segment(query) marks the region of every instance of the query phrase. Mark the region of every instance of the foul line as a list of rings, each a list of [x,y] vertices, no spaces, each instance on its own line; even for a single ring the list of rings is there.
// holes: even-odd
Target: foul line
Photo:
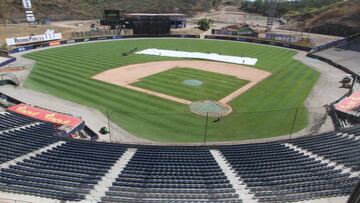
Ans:
[[[159,97],[165,99],[173,101],[184,104],[189,105],[193,102],[191,101],[190,101],[176,97],[161,93],[146,89],[129,85],[123,85],[123,87],[140,92],[145,93],[150,95]]]

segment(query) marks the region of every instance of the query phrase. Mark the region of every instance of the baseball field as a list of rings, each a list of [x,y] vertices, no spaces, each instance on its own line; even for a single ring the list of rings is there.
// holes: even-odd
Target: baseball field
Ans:
[[[160,61],[174,61],[182,59],[160,56],[140,55],[136,54],[124,55],[123,53],[133,49],[142,50],[150,48],[208,53],[218,53],[223,55],[251,57],[259,59],[255,66],[246,66],[271,73],[271,75],[227,103],[232,108],[233,112],[215,123],[211,117],[207,124],[207,141],[214,142],[264,138],[289,134],[291,130],[299,131],[308,125],[308,113],[304,106],[304,102],[319,77],[319,73],[309,68],[292,58],[297,52],[290,50],[253,44],[221,41],[185,39],[136,39],[91,43],[54,48],[28,54],[25,57],[35,60],[36,64],[25,84],[26,87],[43,92],[98,109],[105,114],[109,111],[109,116],[112,121],[129,132],[141,138],[162,142],[202,142],[204,138],[204,125],[206,118],[190,112],[188,105],[103,81],[93,79],[94,76],[106,71],[131,65]],[[190,67],[179,67],[139,79],[130,85],[191,101],[220,99],[237,89],[249,83],[246,79],[238,78],[223,74],[194,69]],[[197,81],[202,85],[196,86],[188,85],[183,81]],[[294,115],[298,107],[297,119],[294,124]]]

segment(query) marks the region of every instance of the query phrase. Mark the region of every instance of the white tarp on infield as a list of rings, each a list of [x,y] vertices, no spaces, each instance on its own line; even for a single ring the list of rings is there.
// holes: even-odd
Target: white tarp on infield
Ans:
[[[152,55],[161,56],[176,57],[183,58],[202,59],[216,61],[232,63],[236,64],[255,65],[257,61],[257,59],[255,58],[243,57],[230,56],[226,55],[221,55],[213,53],[210,54],[197,52],[174,51],[170,50],[152,49],[151,49],[146,49],[135,53],[137,54],[141,54]]]

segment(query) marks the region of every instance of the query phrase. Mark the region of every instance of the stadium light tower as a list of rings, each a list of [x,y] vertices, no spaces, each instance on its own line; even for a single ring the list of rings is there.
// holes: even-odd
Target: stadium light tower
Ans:
[[[280,0],[265,0],[265,3],[269,3],[269,8],[267,12],[268,16],[266,26],[266,32],[270,32],[272,29],[272,28],[274,21],[276,11],[277,7],[279,1],[282,1]]]
[[[7,30],[6,28],[7,24],[7,20],[5,10],[6,6],[7,6],[5,2],[1,2],[0,0],[0,6],[4,8],[2,13],[0,10],[0,18],[1,16],[4,22],[4,23],[2,26],[0,22],[0,33],[4,40],[4,42],[7,37]],[[6,45],[5,47],[6,51],[8,51],[8,47]],[[2,45],[0,42],[0,45],[1,47]],[[2,48],[0,47],[0,49]]]

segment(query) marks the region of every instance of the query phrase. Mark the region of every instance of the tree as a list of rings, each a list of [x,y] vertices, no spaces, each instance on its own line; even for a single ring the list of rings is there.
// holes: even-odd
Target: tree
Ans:
[[[200,19],[197,23],[198,26],[200,30],[206,31],[210,29],[210,25],[211,23],[210,19],[202,18],[204,19]]]
[[[217,0],[213,0],[212,5],[214,7],[216,7],[217,3]]]

